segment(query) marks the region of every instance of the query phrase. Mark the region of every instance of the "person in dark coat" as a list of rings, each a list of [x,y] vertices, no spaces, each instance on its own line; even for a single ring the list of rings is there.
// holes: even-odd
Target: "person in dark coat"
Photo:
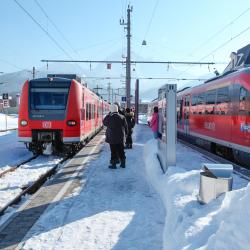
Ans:
[[[119,102],[114,102],[114,104],[118,106],[118,113],[124,116],[125,116],[125,112],[121,109],[121,106]]]
[[[126,139],[126,148],[132,148],[132,142],[133,144],[132,137],[133,129],[135,125],[134,113],[129,109],[131,108],[126,108],[125,116],[128,127],[128,133]]]
[[[118,106],[114,104],[113,103],[110,107],[110,113],[105,117],[103,121],[103,125],[107,127],[106,132],[106,142],[110,144],[111,156],[111,164],[108,168],[115,169],[116,169],[117,158],[118,156],[121,162],[121,163],[120,167],[125,168],[125,160],[126,158],[124,150],[124,145],[127,133],[128,133],[128,128],[127,123],[125,117],[119,114],[118,111]]]

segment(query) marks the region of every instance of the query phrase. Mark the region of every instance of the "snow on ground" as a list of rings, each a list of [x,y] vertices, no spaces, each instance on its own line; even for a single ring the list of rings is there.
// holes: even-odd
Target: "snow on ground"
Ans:
[[[90,163],[83,177],[82,182],[85,186],[76,191],[73,195],[56,204],[52,205],[34,226],[25,238],[22,249],[84,249],[88,250],[109,249],[135,249],[152,250],[162,249],[162,239],[165,216],[164,209],[159,197],[151,186],[147,183],[145,173],[143,158],[143,146],[151,136],[146,126],[141,126],[136,136],[133,150],[126,150],[127,160],[127,167],[124,169],[119,168],[115,170],[108,169],[108,165],[110,156],[109,147],[106,143],[103,150],[96,160]]]
[[[8,116],[4,115],[6,114],[0,113],[0,130],[6,130],[6,116],[7,118],[7,129],[17,128],[18,126],[18,120],[17,115],[6,115]]]
[[[31,184],[35,181],[42,175],[55,166],[61,159],[55,156],[39,156],[38,158],[17,168],[15,171],[7,173],[0,179],[0,209],[6,205],[19,194],[22,192],[22,188],[27,186]]]
[[[127,157],[127,169],[111,170],[107,168],[109,160],[109,146],[105,145],[102,152],[95,161],[90,162],[82,178],[83,187],[76,189],[72,195],[57,203],[50,206],[26,236],[23,242],[22,249],[86,249],[90,250],[107,249],[151,249],[155,250],[162,249],[169,250],[184,249],[228,249],[248,249],[250,245],[249,229],[250,219],[250,186],[247,181],[234,174],[233,191],[222,195],[215,200],[205,205],[201,205],[197,200],[201,164],[210,161],[199,153],[181,144],[177,143],[177,166],[168,168],[167,173],[163,174],[156,156],[157,148],[157,141],[153,139],[149,128],[144,125],[138,125],[135,130],[135,138],[134,149],[126,151]]]
[[[181,144],[177,144],[177,167],[170,167],[165,175],[162,172],[156,155],[157,149],[157,140],[151,140],[145,145],[144,156],[146,165],[146,169],[149,180],[160,194],[166,210],[166,216],[165,227],[163,236],[164,244],[164,249],[224,249],[232,249],[242,250],[249,249],[250,243],[250,235],[249,231],[250,217],[250,212],[249,208],[250,200],[250,186],[246,180],[242,179],[238,175],[233,175],[233,191],[222,195],[217,199],[206,205],[202,205],[196,201],[199,190],[199,178],[201,163],[208,163],[208,160],[198,153],[186,147]]]
[[[147,114],[139,114],[138,119],[139,119],[139,123],[142,124],[148,124],[148,119]]]
[[[0,173],[9,168],[31,157],[32,153],[25,147],[24,143],[18,142],[18,138],[17,131],[8,131],[6,132],[0,132]]]

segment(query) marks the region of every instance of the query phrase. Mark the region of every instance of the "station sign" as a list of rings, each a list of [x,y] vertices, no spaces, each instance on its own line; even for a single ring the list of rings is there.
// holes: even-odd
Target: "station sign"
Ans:
[[[122,96],[121,99],[122,102],[126,102],[126,96]]]
[[[3,101],[4,100],[8,100],[9,98],[8,93],[3,93],[2,96]]]
[[[8,108],[9,106],[9,100],[4,99],[3,102],[3,108]]]

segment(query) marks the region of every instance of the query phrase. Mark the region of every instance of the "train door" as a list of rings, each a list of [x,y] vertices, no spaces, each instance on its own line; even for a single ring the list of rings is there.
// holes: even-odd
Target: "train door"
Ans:
[[[95,127],[95,105],[93,104],[91,104],[91,131],[94,131]]]
[[[84,90],[83,88],[82,95],[82,100],[81,115],[81,129],[80,127],[81,131],[81,135],[83,135],[85,130],[85,120],[86,118],[85,113],[85,109],[84,94]]]
[[[247,123],[248,107],[247,103],[248,104],[247,100],[248,96],[247,91],[244,87],[237,85],[237,91],[234,92],[236,98],[235,99],[235,110],[233,116],[232,123],[233,121],[232,128],[232,138],[234,143],[244,145],[249,133],[248,131],[250,131],[250,127]]]
[[[180,95],[177,99],[177,127],[179,131],[184,132],[183,117],[183,100],[181,96]]]
[[[184,97],[184,131],[186,135],[189,134],[189,124],[190,108],[190,95],[188,95]]]

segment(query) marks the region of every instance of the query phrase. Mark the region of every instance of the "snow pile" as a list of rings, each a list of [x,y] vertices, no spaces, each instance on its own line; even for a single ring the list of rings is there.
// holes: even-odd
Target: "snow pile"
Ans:
[[[249,236],[250,212],[248,208],[250,203],[250,185],[243,187],[247,184],[238,177],[234,175],[234,187],[241,188],[222,195],[217,199],[206,205],[202,205],[197,202],[197,195],[199,191],[199,170],[189,170],[182,167],[197,164],[197,153],[191,152],[187,155],[184,150],[180,150],[180,144],[177,148],[177,167],[170,167],[165,175],[163,173],[157,158],[157,140],[151,140],[146,145],[144,149],[144,156],[148,178],[152,184],[159,193],[166,208],[166,216],[164,233],[163,237],[164,245],[164,249],[246,249],[250,244]],[[207,163],[207,158],[202,160]],[[196,158],[196,161],[192,160]]]
[[[147,114],[139,114],[138,119],[139,119],[139,123],[142,124],[148,124],[147,119]]]
[[[18,126],[18,117],[13,115],[14,116],[7,115],[7,129],[11,129],[19,127]],[[6,115],[2,113],[0,113],[0,130],[6,130]]]

